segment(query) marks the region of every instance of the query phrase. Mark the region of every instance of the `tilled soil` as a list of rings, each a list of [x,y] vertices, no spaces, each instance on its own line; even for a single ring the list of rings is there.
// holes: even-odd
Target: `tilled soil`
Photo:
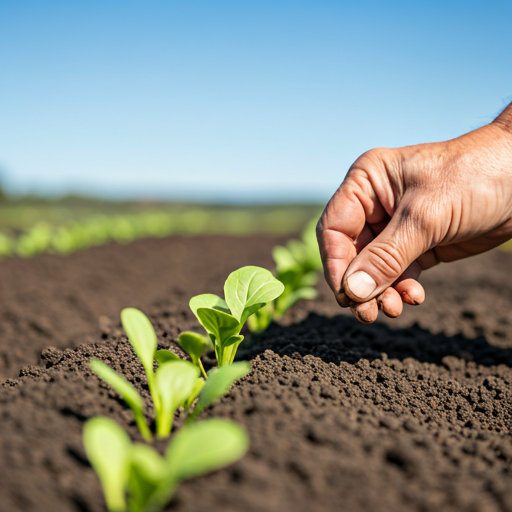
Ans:
[[[182,485],[167,509],[181,512],[298,511],[512,511],[512,255],[496,251],[477,258],[436,268],[425,274],[426,304],[408,309],[400,320],[381,319],[371,326],[362,326],[338,308],[322,281],[319,301],[299,303],[283,320],[255,340],[242,342],[239,356],[252,360],[252,372],[232,389],[229,394],[203,414],[234,419],[248,430],[252,446],[244,459],[230,467]],[[126,246],[109,245],[64,258],[44,256],[27,261],[15,260],[0,263],[0,312],[1,324],[0,343],[4,376],[11,377],[0,391],[0,511],[104,511],[100,485],[87,462],[80,439],[84,420],[101,413],[123,424],[135,441],[140,439],[130,413],[119,397],[93,375],[86,363],[92,357],[102,359],[125,376],[148,398],[143,372],[119,326],[118,313],[123,306],[141,307],[151,318],[157,331],[160,346],[180,352],[173,342],[181,331],[198,327],[187,305],[190,296],[203,292],[221,293],[226,274],[244,264],[271,266],[270,250],[277,240],[270,238],[174,238],[142,241]],[[147,400],[148,422],[154,418]]]

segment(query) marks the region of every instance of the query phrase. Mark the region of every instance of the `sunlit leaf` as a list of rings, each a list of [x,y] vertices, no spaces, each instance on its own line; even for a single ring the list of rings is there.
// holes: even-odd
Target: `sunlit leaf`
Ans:
[[[147,504],[151,497],[162,481],[167,471],[167,467],[165,459],[153,449],[146,445],[137,444],[132,447],[131,458],[131,468],[129,482],[129,508],[130,512],[143,512],[147,510]]]
[[[172,361],[181,361],[181,358],[179,356],[168,350],[162,349],[163,350],[158,350],[155,354],[155,358],[157,362],[161,365],[167,362]]]
[[[151,440],[152,436],[144,417],[144,403],[142,398],[133,385],[122,376],[118,374],[106,364],[98,360],[92,360],[88,363],[91,368],[97,375],[111,386],[123,399],[131,409],[133,413],[138,426],[142,434],[146,440]]]
[[[276,311],[279,317],[285,312],[294,304],[300,299],[313,300],[317,298],[318,294],[315,288],[308,287],[304,287],[299,289],[292,292],[281,300],[281,298],[277,304]]]
[[[166,453],[166,458],[169,470],[172,474],[173,480],[177,481],[198,476],[223,467],[234,462],[243,456],[247,450],[249,445],[248,436],[242,428],[233,422],[219,419],[210,419],[184,426],[176,435],[172,441]]]
[[[199,375],[199,368],[191,363],[184,361],[177,362],[167,362],[160,366],[156,372],[155,385],[160,398],[160,406],[157,410],[157,433],[159,437],[166,437],[170,433],[174,414],[179,406],[183,405],[192,393],[194,386]]]
[[[202,325],[209,333],[213,334],[219,343],[235,334],[239,332],[241,327],[238,320],[233,316],[231,315],[216,309],[206,308],[199,308],[197,311],[197,315]]]
[[[285,272],[291,269],[295,269],[300,268],[298,263],[289,249],[283,246],[275,246],[272,250],[272,255],[276,265],[277,272],[280,273]]]
[[[140,310],[133,308],[125,308],[121,313],[121,318],[124,329],[136,354],[142,363],[148,375],[153,372],[153,362],[157,346],[157,338],[154,329],[149,320]]]
[[[107,507],[110,512],[122,512],[126,510],[125,491],[128,483],[130,468],[131,442],[125,431],[113,421],[104,417],[96,417],[87,421],[84,427],[83,441],[87,457],[102,483]]]
[[[197,379],[193,389],[190,395],[186,401],[184,405],[187,409],[191,406],[193,402],[197,397],[203,388],[205,384],[205,380],[201,377]]]
[[[272,273],[265,269],[253,266],[245,266],[231,273],[227,279],[224,288],[226,302],[231,311],[233,316],[243,323],[249,315],[247,311],[255,312],[254,306],[264,307],[262,306],[278,297],[284,291],[284,285],[273,276]]]
[[[197,317],[197,310],[200,308],[209,308],[218,310],[228,314],[232,314],[231,313],[225,300],[218,296],[214,294],[202,294],[192,298],[189,302],[189,306]]]
[[[212,402],[226,394],[232,384],[249,373],[251,368],[249,362],[238,362],[231,365],[211,370],[208,373],[208,379],[204,387],[201,392],[197,406],[203,408],[211,404]]]
[[[206,347],[207,343],[205,339],[202,335],[192,332],[182,332],[178,337],[177,342],[180,346],[192,359],[193,363],[197,365],[199,359],[203,354]]]

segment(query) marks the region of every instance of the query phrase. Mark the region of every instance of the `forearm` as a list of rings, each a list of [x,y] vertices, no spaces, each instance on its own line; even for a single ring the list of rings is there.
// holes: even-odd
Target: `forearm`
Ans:
[[[509,132],[512,133],[512,104],[511,102],[501,113],[493,122],[499,125],[500,127]]]

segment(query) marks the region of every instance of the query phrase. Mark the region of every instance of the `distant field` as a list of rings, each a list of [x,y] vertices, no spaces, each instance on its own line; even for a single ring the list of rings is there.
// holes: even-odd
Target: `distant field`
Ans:
[[[94,245],[99,245],[113,240],[123,244],[140,237],[160,237],[175,234],[189,235],[212,234],[244,235],[259,234],[291,235],[300,232],[308,222],[319,217],[324,205],[316,204],[279,204],[236,206],[228,205],[154,202],[144,201],[114,202],[78,197],[68,197],[58,200],[47,200],[39,198],[7,199],[0,200],[0,257],[17,256],[29,257],[42,252],[66,254]],[[501,250],[512,251],[512,240],[500,246]]]
[[[299,233],[308,222],[320,215],[322,206],[315,204],[256,205],[241,206],[153,202],[112,202],[76,197],[69,197],[58,200],[46,200],[38,198],[8,199],[0,202],[0,256],[16,255],[26,257],[43,252],[67,254],[80,249],[114,240],[121,243],[144,237],[158,237],[176,234],[190,235],[209,234],[247,235],[252,234],[269,234],[284,235]]]

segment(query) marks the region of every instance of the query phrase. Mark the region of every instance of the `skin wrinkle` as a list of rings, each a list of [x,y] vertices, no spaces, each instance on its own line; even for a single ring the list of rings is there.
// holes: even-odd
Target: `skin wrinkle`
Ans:
[[[384,158],[380,158],[380,164],[377,168],[377,172],[373,173],[368,173],[368,180],[375,192],[375,196],[379,201],[382,207],[389,217],[391,217],[395,211],[400,198],[402,194],[402,190],[399,190],[395,193],[387,178],[391,174],[390,171],[393,167],[389,165]]]

